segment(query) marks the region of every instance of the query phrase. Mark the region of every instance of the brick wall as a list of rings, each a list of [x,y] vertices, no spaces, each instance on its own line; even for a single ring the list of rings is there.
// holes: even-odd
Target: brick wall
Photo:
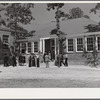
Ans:
[[[82,56],[83,52],[76,52],[76,41],[74,37],[73,39],[73,53],[68,53],[68,60],[69,64],[74,65],[83,65],[84,63],[84,58]],[[67,49],[67,46],[66,47]]]
[[[5,35],[9,35],[9,45],[12,46],[13,44],[13,40],[14,42],[13,36],[11,36],[11,32],[4,31],[0,31],[0,64],[4,63],[3,62],[4,53],[6,53],[10,54],[10,49],[6,50],[3,51],[2,48],[2,36]]]

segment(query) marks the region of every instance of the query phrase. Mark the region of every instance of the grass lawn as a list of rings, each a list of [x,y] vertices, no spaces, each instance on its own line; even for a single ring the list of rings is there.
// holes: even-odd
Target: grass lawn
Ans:
[[[100,68],[89,68],[91,67],[80,65],[82,66],[76,65],[71,65],[68,67],[63,67],[59,68],[54,66],[49,67],[51,68],[46,68],[43,66],[39,68],[32,67],[30,68],[26,66],[21,67],[23,66],[13,67],[11,66],[6,68],[1,66],[0,69],[0,88],[88,88],[95,88],[100,87]]]

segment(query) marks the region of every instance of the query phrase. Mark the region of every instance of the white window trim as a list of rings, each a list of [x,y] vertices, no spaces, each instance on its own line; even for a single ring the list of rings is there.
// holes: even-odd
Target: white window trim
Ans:
[[[83,50],[81,51],[77,51],[77,39],[80,38],[84,39],[82,37],[78,37],[78,38],[75,38],[75,40],[76,52],[83,52]],[[83,44],[84,46],[84,43]]]
[[[40,39],[39,42],[39,51],[42,52],[43,52],[42,46],[43,42],[42,44],[43,40],[44,39]]]
[[[29,54],[32,53],[32,42],[27,42],[26,48],[27,48],[26,50],[28,55]],[[28,43],[31,43],[31,52],[28,52],[28,48]]]
[[[93,37],[92,38],[94,37],[91,36],[89,36],[85,38],[86,42],[86,52],[93,52],[93,50],[89,51],[87,49],[87,38]]]
[[[20,43],[20,53],[23,53],[21,52],[22,50],[22,43]]]
[[[7,35],[4,34],[3,36],[2,34],[2,42],[4,43],[9,43],[10,41],[10,37],[11,36]],[[4,42],[3,38],[4,35],[6,36],[8,36],[8,41],[6,42]]]
[[[28,42],[26,42],[26,50],[25,54],[29,54],[28,51]]]
[[[32,53],[34,53],[34,42],[32,42]]]
[[[67,47],[67,53],[73,53],[74,52],[74,47],[73,47],[73,51],[68,51],[68,39],[66,39],[66,44],[67,44],[66,48]],[[74,40],[73,38],[69,38],[69,39],[73,39]],[[74,46],[74,45],[73,46]]]
[[[33,51],[35,52],[33,53],[38,53],[39,49],[39,42],[38,41],[34,41],[38,43],[38,51],[37,52]]]
[[[51,37],[45,37],[43,38],[39,38],[41,39],[45,39],[43,40],[47,39],[51,39]]]
[[[100,36],[96,36],[96,48],[99,53],[100,51],[99,49],[98,51],[98,37],[100,37]]]

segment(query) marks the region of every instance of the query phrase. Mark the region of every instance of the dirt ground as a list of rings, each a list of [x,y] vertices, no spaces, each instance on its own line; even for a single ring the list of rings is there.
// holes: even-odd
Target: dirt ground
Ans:
[[[0,69],[0,88],[95,88],[100,87],[100,68],[92,68],[88,66],[78,65],[71,65],[67,67],[61,66],[63,67],[59,68],[56,66],[54,66],[51,64],[50,68],[45,68],[45,66],[43,63],[40,68],[33,67],[29,68],[28,66],[23,66],[11,67],[13,66],[7,67],[3,67],[1,64]]]

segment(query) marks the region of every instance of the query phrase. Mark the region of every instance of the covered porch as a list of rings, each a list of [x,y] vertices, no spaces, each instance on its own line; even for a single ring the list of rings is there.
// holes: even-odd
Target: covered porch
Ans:
[[[57,46],[57,38],[55,37],[47,37],[45,38],[40,38],[40,53],[41,51],[44,55],[45,51],[46,53],[53,52],[56,56],[57,52],[57,49],[58,51]]]

